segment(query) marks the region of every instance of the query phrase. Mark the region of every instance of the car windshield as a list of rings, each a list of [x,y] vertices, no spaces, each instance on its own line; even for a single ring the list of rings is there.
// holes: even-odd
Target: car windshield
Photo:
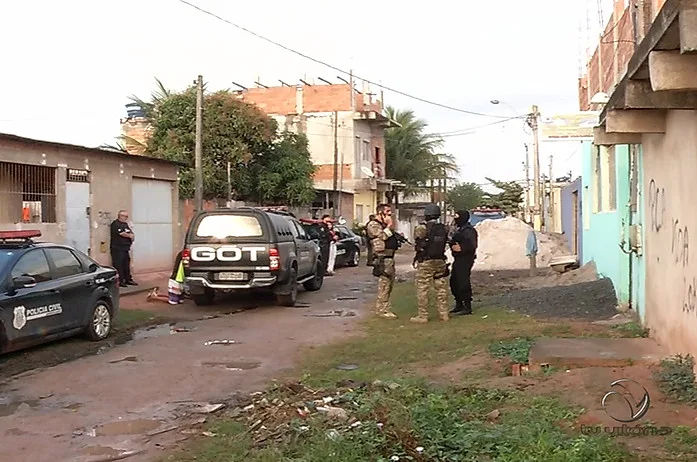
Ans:
[[[214,215],[208,215],[202,218],[199,223],[196,232],[196,237],[211,237],[219,239],[224,239],[230,237],[258,237],[263,236],[263,231],[260,222],[255,216],[247,215],[238,215],[216,214]]]
[[[0,272],[4,270],[7,265],[14,256],[16,252],[15,250],[9,250],[5,249],[0,251]]]

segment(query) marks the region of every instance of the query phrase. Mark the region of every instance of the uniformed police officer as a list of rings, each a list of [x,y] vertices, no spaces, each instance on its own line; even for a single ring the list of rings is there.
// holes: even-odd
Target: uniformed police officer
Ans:
[[[425,222],[414,228],[417,269],[416,283],[418,312],[417,316],[409,320],[415,323],[428,323],[428,302],[430,287],[435,288],[438,313],[441,321],[448,321],[449,317],[448,308],[447,277],[449,273],[446,261],[445,251],[448,239],[448,231],[445,225],[438,222],[441,212],[440,206],[434,204],[429,204],[424,208]]]
[[[387,319],[395,319],[398,317],[391,311],[390,298],[395,278],[395,267],[394,256],[398,246],[398,242],[394,234],[394,225],[390,205],[380,204],[377,208],[375,217],[367,223],[366,231],[372,247],[373,267],[373,274],[378,277],[378,292],[375,311],[378,316]]]
[[[456,226],[456,230],[450,241],[452,254],[454,258],[453,265],[453,269],[450,278],[450,285],[451,291],[455,299],[456,305],[450,314],[467,315],[472,314],[472,298],[471,275],[472,268],[476,257],[476,252],[478,244],[478,234],[475,228],[469,223],[470,215],[468,211],[465,210],[456,212],[455,222]]]

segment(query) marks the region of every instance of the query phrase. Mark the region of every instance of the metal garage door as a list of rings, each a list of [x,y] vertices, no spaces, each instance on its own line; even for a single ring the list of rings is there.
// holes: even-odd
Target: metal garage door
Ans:
[[[133,272],[170,271],[173,264],[173,247],[172,182],[157,180],[133,178],[132,183],[132,205],[131,220],[135,237],[132,254]]]

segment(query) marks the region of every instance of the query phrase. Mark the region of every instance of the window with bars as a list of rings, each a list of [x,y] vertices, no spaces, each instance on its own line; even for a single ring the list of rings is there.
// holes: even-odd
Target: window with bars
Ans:
[[[0,223],[56,223],[56,168],[41,166],[0,162]]]

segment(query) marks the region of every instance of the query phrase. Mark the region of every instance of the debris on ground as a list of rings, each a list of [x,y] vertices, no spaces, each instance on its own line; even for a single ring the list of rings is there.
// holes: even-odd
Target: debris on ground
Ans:
[[[492,303],[504,305],[515,311],[535,317],[548,318],[559,318],[593,320],[608,320],[617,314],[617,299],[612,281],[608,277],[599,280],[570,285],[508,292],[490,299]]]
[[[261,394],[250,395],[249,403],[238,406],[236,418],[245,422],[254,446],[276,445],[292,435],[308,431],[313,424],[311,418],[320,418],[330,429],[326,432],[329,439],[338,439],[344,434],[359,428],[363,425],[351,411],[358,408],[357,394],[363,391],[388,391],[398,389],[398,384],[376,381],[372,383],[355,383],[355,387],[341,387],[331,390],[316,390],[300,383],[290,383],[282,385]]]
[[[488,219],[478,223],[475,227],[479,235],[477,258],[473,270],[529,269],[529,259],[526,255],[526,247],[527,237],[531,227],[521,220],[514,217],[508,217],[501,219]],[[567,247],[565,235],[554,233],[536,232],[538,252],[537,257],[537,268],[547,267],[553,258],[571,254]]]
[[[206,346],[215,345],[229,345],[238,344],[240,343],[233,340],[229,340],[225,339],[226,340],[215,340],[207,341],[203,344]]]
[[[338,370],[346,371],[350,371],[358,369],[359,366],[355,364],[343,364],[336,366],[337,371]]]
[[[128,356],[121,359],[109,361],[112,364],[114,364],[122,362],[137,362],[138,360],[139,359],[135,356]]]
[[[349,317],[356,316],[356,313],[354,311],[346,310],[333,310],[328,312],[322,313],[309,313],[303,316],[310,317]]]

